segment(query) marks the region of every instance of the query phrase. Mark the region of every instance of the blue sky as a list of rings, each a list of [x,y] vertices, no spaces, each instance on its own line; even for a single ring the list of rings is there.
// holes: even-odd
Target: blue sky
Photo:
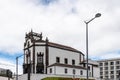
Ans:
[[[119,24],[120,18],[120,4],[119,6],[120,1],[118,0],[110,0],[112,1],[104,0],[1,0],[0,3],[0,28],[1,26],[0,33],[0,38],[1,36],[0,43],[0,63],[1,63],[0,67],[11,69],[14,73],[15,71],[15,60],[16,56],[23,54],[23,47],[25,35],[26,31],[28,33],[32,28],[34,32],[43,33],[43,36],[44,40],[47,36],[49,39],[49,41],[54,42],[65,45],[70,46],[77,49],[81,51],[85,54],[85,25],[84,21],[89,20],[94,17],[96,13],[100,13],[103,15],[99,18],[97,18],[89,24],[89,58],[96,59],[119,58],[120,56],[120,26],[120,22]],[[19,60],[20,73],[22,73],[22,66],[21,68],[22,62],[22,56]],[[14,65],[14,67],[6,66],[2,65],[3,63],[5,64]]]

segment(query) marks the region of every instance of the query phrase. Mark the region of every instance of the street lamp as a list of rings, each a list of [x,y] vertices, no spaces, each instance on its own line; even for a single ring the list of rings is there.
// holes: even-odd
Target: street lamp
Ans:
[[[30,73],[31,73],[31,62],[32,62],[29,55],[29,59],[27,58],[27,60],[29,63],[27,65],[28,66],[28,80],[30,80]],[[16,57],[16,80],[18,80],[18,58],[22,57],[23,55],[27,55],[28,56],[27,54],[22,54],[22,55]],[[29,53],[30,54],[30,52]],[[29,60],[29,61],[28,60]]]
[[[22,55],[18,56],[16,58],[16,80],[18,80],[18,58],[24,56]]]
[[[86,61],[87,67],[87,80],[88,80],[88,23],[89,23],[95,19],[96,18],[100,17],[101,15],[101,13],[97,13],[94,18],[93,18],[88,21],[84,21],[86,25],[86,57],[87,63]]]

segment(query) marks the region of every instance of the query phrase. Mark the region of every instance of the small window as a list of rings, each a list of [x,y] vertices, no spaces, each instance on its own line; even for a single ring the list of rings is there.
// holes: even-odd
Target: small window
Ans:
[[[119,61],[116,61],[116,64],[120,64]]]
[[[114,74],[114,71],[111,71],[110,74]]]
[[[100,75],[103,75],[103,72],[100,72]]]
[[[90,66],[88,66],[88,70],[90,70]]]
[[[103,67],[100,67],[100,71],[104,70],[103,69]]]
[[[73,69],[73,74],[75,74],[75,69]]]
[[[50,68],[50,73],[52,73],[52,68]]]
[[[67,69],[65,69],[65,73],[67,73]]]
[[[66,64],[68,64],[68,59],[66,57],[64,60],[65,65]]]
[[[72,65],[75,65],[75,60],[72,60]]]
[[[100,66],[103,66],[103,63],[99,63]]]
[[[56,57],[56,63],[60,63],[60,58],[58,57]]]
[[[114,62],[110,62],[110,65],[114,65]]]
[[[108,66],[108,62],[105,62],[104,65],[107,66]]]
[[[100,76],[101,79],[103,79],[103,76]]]
[[[83,75],[83,71],[81,69],[80,74],[81,75]]]

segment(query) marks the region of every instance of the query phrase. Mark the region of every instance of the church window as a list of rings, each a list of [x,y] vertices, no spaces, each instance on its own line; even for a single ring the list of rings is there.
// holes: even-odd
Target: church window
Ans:
[[[81,75],[83,75],[83,71],[81,69],[80,74]]]
[[[36,73],[40,73],[43,74],[44,73],[44,69],[43,58],[44,54],[40,52],[41,53],[37,53],[37,64],[36,69]]]
[[[72,63],[72,65],[75,65],[75,60],[73,58]]]
[[[52,68],[50,68],[50,73],[52,73]]]
[[[64,60],[65,65],[66,64],[68,64],[68,59],[66,57]]]
[[[67,73],[67,69],[65,67],[65,73]]]
[[[75,69],[73,69],[73,74],[75,74]]]
[[[56,63],[60,63],[60,58],[58,57],[56,57]]]

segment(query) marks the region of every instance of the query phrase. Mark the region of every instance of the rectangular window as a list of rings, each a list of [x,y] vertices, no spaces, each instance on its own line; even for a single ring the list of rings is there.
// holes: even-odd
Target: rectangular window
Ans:
[[[116,69],[119,69],[120,66],[116,66]]]
[[[105,67],[105,70],[108,70],[108,67]]]
[[[103,67],[100,67],[100,71],[104,70],[103,69]]]
[[[100,76],[101,79],[103,79],[103,76]]]
[[[103,63],[99,63],[100,66],[103,66]]]
[[[90,66],[88,66],[88,70],[90,70]]]
[[[114,79],[114,75],[111,75],[111,79]]]
[[[110,65],[114,65],[114,62],[110,62]]]
[[[100,72],[100,75],[103,75],[103,72]]]
[[[83,75],[83,71],[81,69],[80,74],[81,75]]]
[[[108,71],[105,71],[105,75],[108,75]]]
[[[52,73],[52,68],[50,68],[50,73]]]
[[[65,69],[65,73],[67,73],[67,69]]]
[[[58,57],[56,57],[56,63],[60,63],[60,58]]]
[[[114,74],[114,71],[109,72],[112,74]]]
[[[75,60],[72,60],[72,65],[75,65]]]
[[[114,70],[114,66],[111,66],[110,69],[113,70]]]
[[[66,64],[68,64],[68,59],[66,57],[64,60],[65,65]]]
[[[119,61],[116,61],[116,64],[119,64]]]
[[[104,65],[107,66],[108,66],[108,62],[105,62]]]
[[[73,74],[75,74],[75,69],[73,69]]]

